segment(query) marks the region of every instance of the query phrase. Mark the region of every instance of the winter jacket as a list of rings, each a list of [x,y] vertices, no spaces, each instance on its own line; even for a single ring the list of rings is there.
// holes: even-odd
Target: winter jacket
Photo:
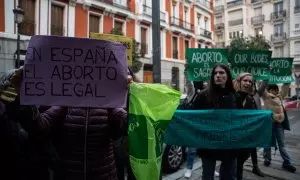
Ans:
[[[193,102],[193,106],[192,108],[193,110],[214,109],[238,109],[242,108],[242,105],[238,96],[235,92],[230,92],[225,89],[220,88],[218,91],[218,99],[219,99],[218,103],[216,107],[210,102],[209,101],[209,97],[208,90],[206,89],[201,92],[198,95]],[[214,150],[200,149],[199,152],[201,157],[204,157],[209,159],[218,160],[222,160],[223,158],[232,157],[236,157],[238,151],[234,150]]]
[[[54,180],[116,180],[117,178],[115,163],[113,153],[112,139],[116,139],[124,134],[126,130],[127,113],[122,109],[110,109],[88,108],[73,108],[53,107],[38,116],[36,124],[42,133],[53,131],[57,136],[55,144],[56,149],[60,158]]]
[[[284,115],[284,110],[282,104],[282,98],[286,96],[288,94],[289,86],[291,85],[287,84],[283,84],[285,85],[282,85],[281,90],[278,95],[275,95],[271,93],[265,92],[263,97],[264,99],[264,108],[273,111],[273,118],[274,122],[280,123],[284,121],[285,116]]]

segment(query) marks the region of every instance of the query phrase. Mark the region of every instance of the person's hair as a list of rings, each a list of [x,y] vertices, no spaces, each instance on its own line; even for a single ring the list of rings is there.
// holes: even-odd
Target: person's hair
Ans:
[[[278,85],[274,84],[270,84],[270,86],[269,84],[267,90],[270,91],[270,90],[274,90],[278,91],[279,89]]]
[[[8,71],[1,76],[0,77],[0,92],[10,86],[11,86],[10,78],[11,80],[11,78],[14,74],[16,70],[17,69],[12,69]]]
[[[213,68],[211,74],[211,76],[210,81],[208,85],[208,97],[209,101],[215,105],[217,105],[216,104],[218,100],[218,93],[217,88],[218,90],[219,86],[215,84],[214,76],[215,72],[215,70],[218,66],[219,67],[223,69],[224,69],[227,76],[227,80],[225,84],[225,89],[226,89],[230,92],[234,93],[235,91],[233,87],[232,76],[229,67],[223,64],[216,64]]]
[[[234,88],[236,92],[240,92],[241,90],[241,82],[246,76],[250,76],[254,77],[253,76],[251,73],[243,72],[245,73],[240,73],[233,81]],[[250,92],[247,93],[254,94],[256,90],[255,83],[256,82],[252,81],[252,87]]]

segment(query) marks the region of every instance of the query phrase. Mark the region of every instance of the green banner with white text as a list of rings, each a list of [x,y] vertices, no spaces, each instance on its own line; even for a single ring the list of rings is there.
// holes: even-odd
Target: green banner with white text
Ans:
[[[293,58],[271,58],[270,63],[271,67],[272,67],[271,71],[271,75],[269,80],[269,84],[273,84],[288,83],[294,82],[294,78],[292,75],[293,62]]]
[[[193,81],[206,81],[210,79],[212,69],[214,65],[218,63],[221,64],[227,64],[228,53],[228,49],[216,49],[208,48],[204,49],[196,48],[190,48],[186,50],[186,58],[188,66],[187,65],[187,70],[188,80]]]
[[[247,72],[252,74],[255,80],[265,80],[270,78],[270,66],[269,62],[271,58],[272,52],[273,51],[263,50],[236,50],[232,52],[231,57],[232,57],[231,64],[231,70],[233,78],[236,78],[240,73]]]

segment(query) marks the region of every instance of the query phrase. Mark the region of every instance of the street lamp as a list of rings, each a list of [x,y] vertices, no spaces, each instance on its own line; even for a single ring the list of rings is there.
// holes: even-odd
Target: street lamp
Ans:
[[[24,19],[24,14],[25,14],[23,9],[19,8],[21,7],[19,6],[15,9],[13,9],[14,16],[15,18],[15,22],[17,25],[17,60],[15,66],[17,68],[19,68],[20,64],[20,36],[19,32],[20,28],[20,23],[22,23]]]
[[[263,32],[261,31],[259,31],[259,35],[262,36]]]

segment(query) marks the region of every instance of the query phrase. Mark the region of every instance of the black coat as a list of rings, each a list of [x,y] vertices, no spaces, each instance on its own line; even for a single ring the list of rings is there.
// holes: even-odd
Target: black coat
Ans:
[[[193,102],[192,108],[193,110],[214,109],[238,109],[242,108],[242,104],[240,100],[240,96],[236,93],[234,92],[230,92],[224,89],[219,89],[217,94],[215,98],[217,99],[217,103],[215,104],[210,101],[209,97],[209,93],[207,89],[197,95],[197,96]],[[237,155],[237,150],[234,149],[230,150],[216,150],[200,149],[199,151],[199,155],[206,158],[216,160],[222,160],[225,158],[229,158]]]
[[[44,153],[46,148],[45,144],[49,143],[40,137],[34,135],[34,133],[29,132],[31,128],[30,124],[33,119],[32,107],[23,107],[19,105],[19,99],[17,98],[14,102],[10,102],[0,101],[2,113],[0,113],[0,140],[1,144],[0,153],[0,161],[1,165],[0,172],[0,179],[21,180],[49,180],[47,157]]]

